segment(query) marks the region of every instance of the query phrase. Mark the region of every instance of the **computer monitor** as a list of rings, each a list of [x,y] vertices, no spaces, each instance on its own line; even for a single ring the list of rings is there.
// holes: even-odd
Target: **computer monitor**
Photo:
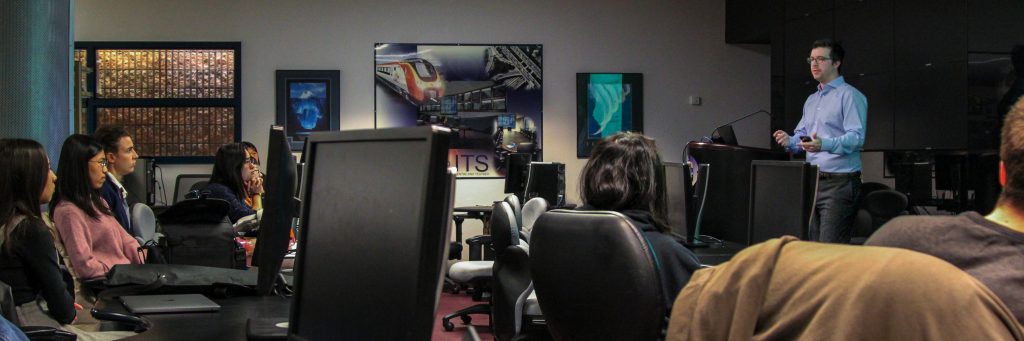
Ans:
[[[802,161],[753,160],[751,164],[751,180],[748,235],[746,244],[750,245],[774,238],[789,235],[805,240],[812,237],[808,230],[813,209],[817,178],[817,167]]]
[[[252,264],[259,267],[257,291],[262,295],[270,295],[273,291],[275,281],[280,271],[282,261],[287,253],[293,218],[296,214],[297,200],[295,196],[296,188],[296,164],[290,150],[290,145],[281,126],[271,126],[269,136],[263,200],[263,212],[258,232],[257,243],[253,253]]]
[[[524,196],[526,183],[529,173],[529,167],[532,160],[532,153],[510,153],[506,159],[506,176],[504,186],[504,193],[511,193],[516,195],[523,203],[525,198]]]
[[[303,187],[302,224],[296,261],[295,295],[293,299],[289,329],[289,340],[425,340],[431,337],[437,300],[440,290],[451,215],[451,183],[447,161],[450,131],[434,125],[404,128],[326,132],[309,135],[307,165]]]
[[[126,202],[130,205],[137,203],[142,203],[151,206],[155,205],[155,168],[154,159],[141,157],[137,159],[135,170],[123,177],[121,183],[127,193]]]
[[[561,163],[541,162],[531,162],[525,188],[526,187],[522,202],[525,202],[535,197],[542,197],[553,207],[559,207],[564,206],[565,192],[565,165]]]
[[[731,125],[725,125],[716,129],[715,133],[712,137],[713,142],[720,144],[731,145],[738,145],[738,141]]]
[[[672,232],[687,241],[692,241],[692,237],[695,233],[696,221],[696,212],[693,203],[693,185],[689,165],[681,163],[664,162],[658,185],[658,192],[663,198],[666,208],[666,216],[667,222]]]
[[[499,128],[508,129],[514,129],[516,125],[515,118],[515,114],[500,114],[498,120],[498,124]]]

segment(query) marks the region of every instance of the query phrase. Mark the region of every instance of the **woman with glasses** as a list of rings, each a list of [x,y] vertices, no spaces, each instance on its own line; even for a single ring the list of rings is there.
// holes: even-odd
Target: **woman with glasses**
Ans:
[[[105,180],[108,165],[101,144],[93,138],[87,135],[75,134],[67,138],[63,144],[57,169],[56,192],[50,206],[53,219],[77,279],[84,280],[104,277],[115,264],[142,264],[142,259],[138,251],[139,243],[124,230],[114,217],[100,193]]]
[[[251,187],[251,183],[260,177],[258,168],[253,158],[249,157],[244,144],[240,143],[230,143],[220,147],[216,153],[213,170],[209,183],[205,189],[208,193],[208,197],[226,200],[230,205],[229,218],[233,224],[242,218],[256,213],[256,209],[245,202],[248,194],[247,188]],[[260,181],[260,189],[262,186],[262,181]]]
[[[252,142],[243,141],[242,144],[244,145],[247,156],[247,162],[251,167],[249,180],[245,180],[245,203],[255,210],[262,210],[263,179],[263,174],[259,169],[260,164],[258,150]]]

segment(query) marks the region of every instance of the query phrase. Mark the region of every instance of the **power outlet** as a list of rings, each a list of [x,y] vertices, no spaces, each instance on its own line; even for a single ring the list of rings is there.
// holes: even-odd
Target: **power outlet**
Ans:
[[[689,104],[694,106],[698,106],[702,104],[702,98],[699,96],[694,96],[696,95],[692,96],[689,96]]]

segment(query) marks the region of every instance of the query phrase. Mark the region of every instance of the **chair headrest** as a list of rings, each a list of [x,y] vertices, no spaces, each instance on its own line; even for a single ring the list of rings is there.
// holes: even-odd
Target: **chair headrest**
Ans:
[[[130,217],[131,225],[137,236],[147,240],[152,239],[152,234],[155,233],[156,227],[156,217],[152,209],[148,206],[142,203],[136,203],[131,208],[131,213]]]
[[[657,338],[666,312],[658,272],[646,239],[627,217],[615,212],[599,211],[572,211],[559,209],[546,212],[534,224],[530,246],[530,261],[536,292],[550,330],[555,339],[609,339],[636,340]]]
[[[542,197],[536,197],[527,201],[522,210],[522,227],[527,230],[531,229],[540,215],[547,211],[549,208],[548,202]]]
[[[906,210],[908,205],[908,199],[905,194],[899,192],[894,190],[878,190],[868,194],[865,200],[866,208],[872,215],[879,216],[895,216]]]
[[[492,243],[496,256],[504,251],[508,246],[519,245],[519,229],[517,228],[516,219],[508,203],[503,201],[495,203],[492,208],[492,212],[490,220]]]

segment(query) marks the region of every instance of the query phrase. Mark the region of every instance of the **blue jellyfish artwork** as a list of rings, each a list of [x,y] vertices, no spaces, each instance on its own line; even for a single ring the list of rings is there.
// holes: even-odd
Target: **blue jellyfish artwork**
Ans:
[[[289,98],[291,114],[296,118],[302,128],[306,130],[313,130],[320,122],[326,109],[327,93],[327,84],[324,82],[289,82]]]

